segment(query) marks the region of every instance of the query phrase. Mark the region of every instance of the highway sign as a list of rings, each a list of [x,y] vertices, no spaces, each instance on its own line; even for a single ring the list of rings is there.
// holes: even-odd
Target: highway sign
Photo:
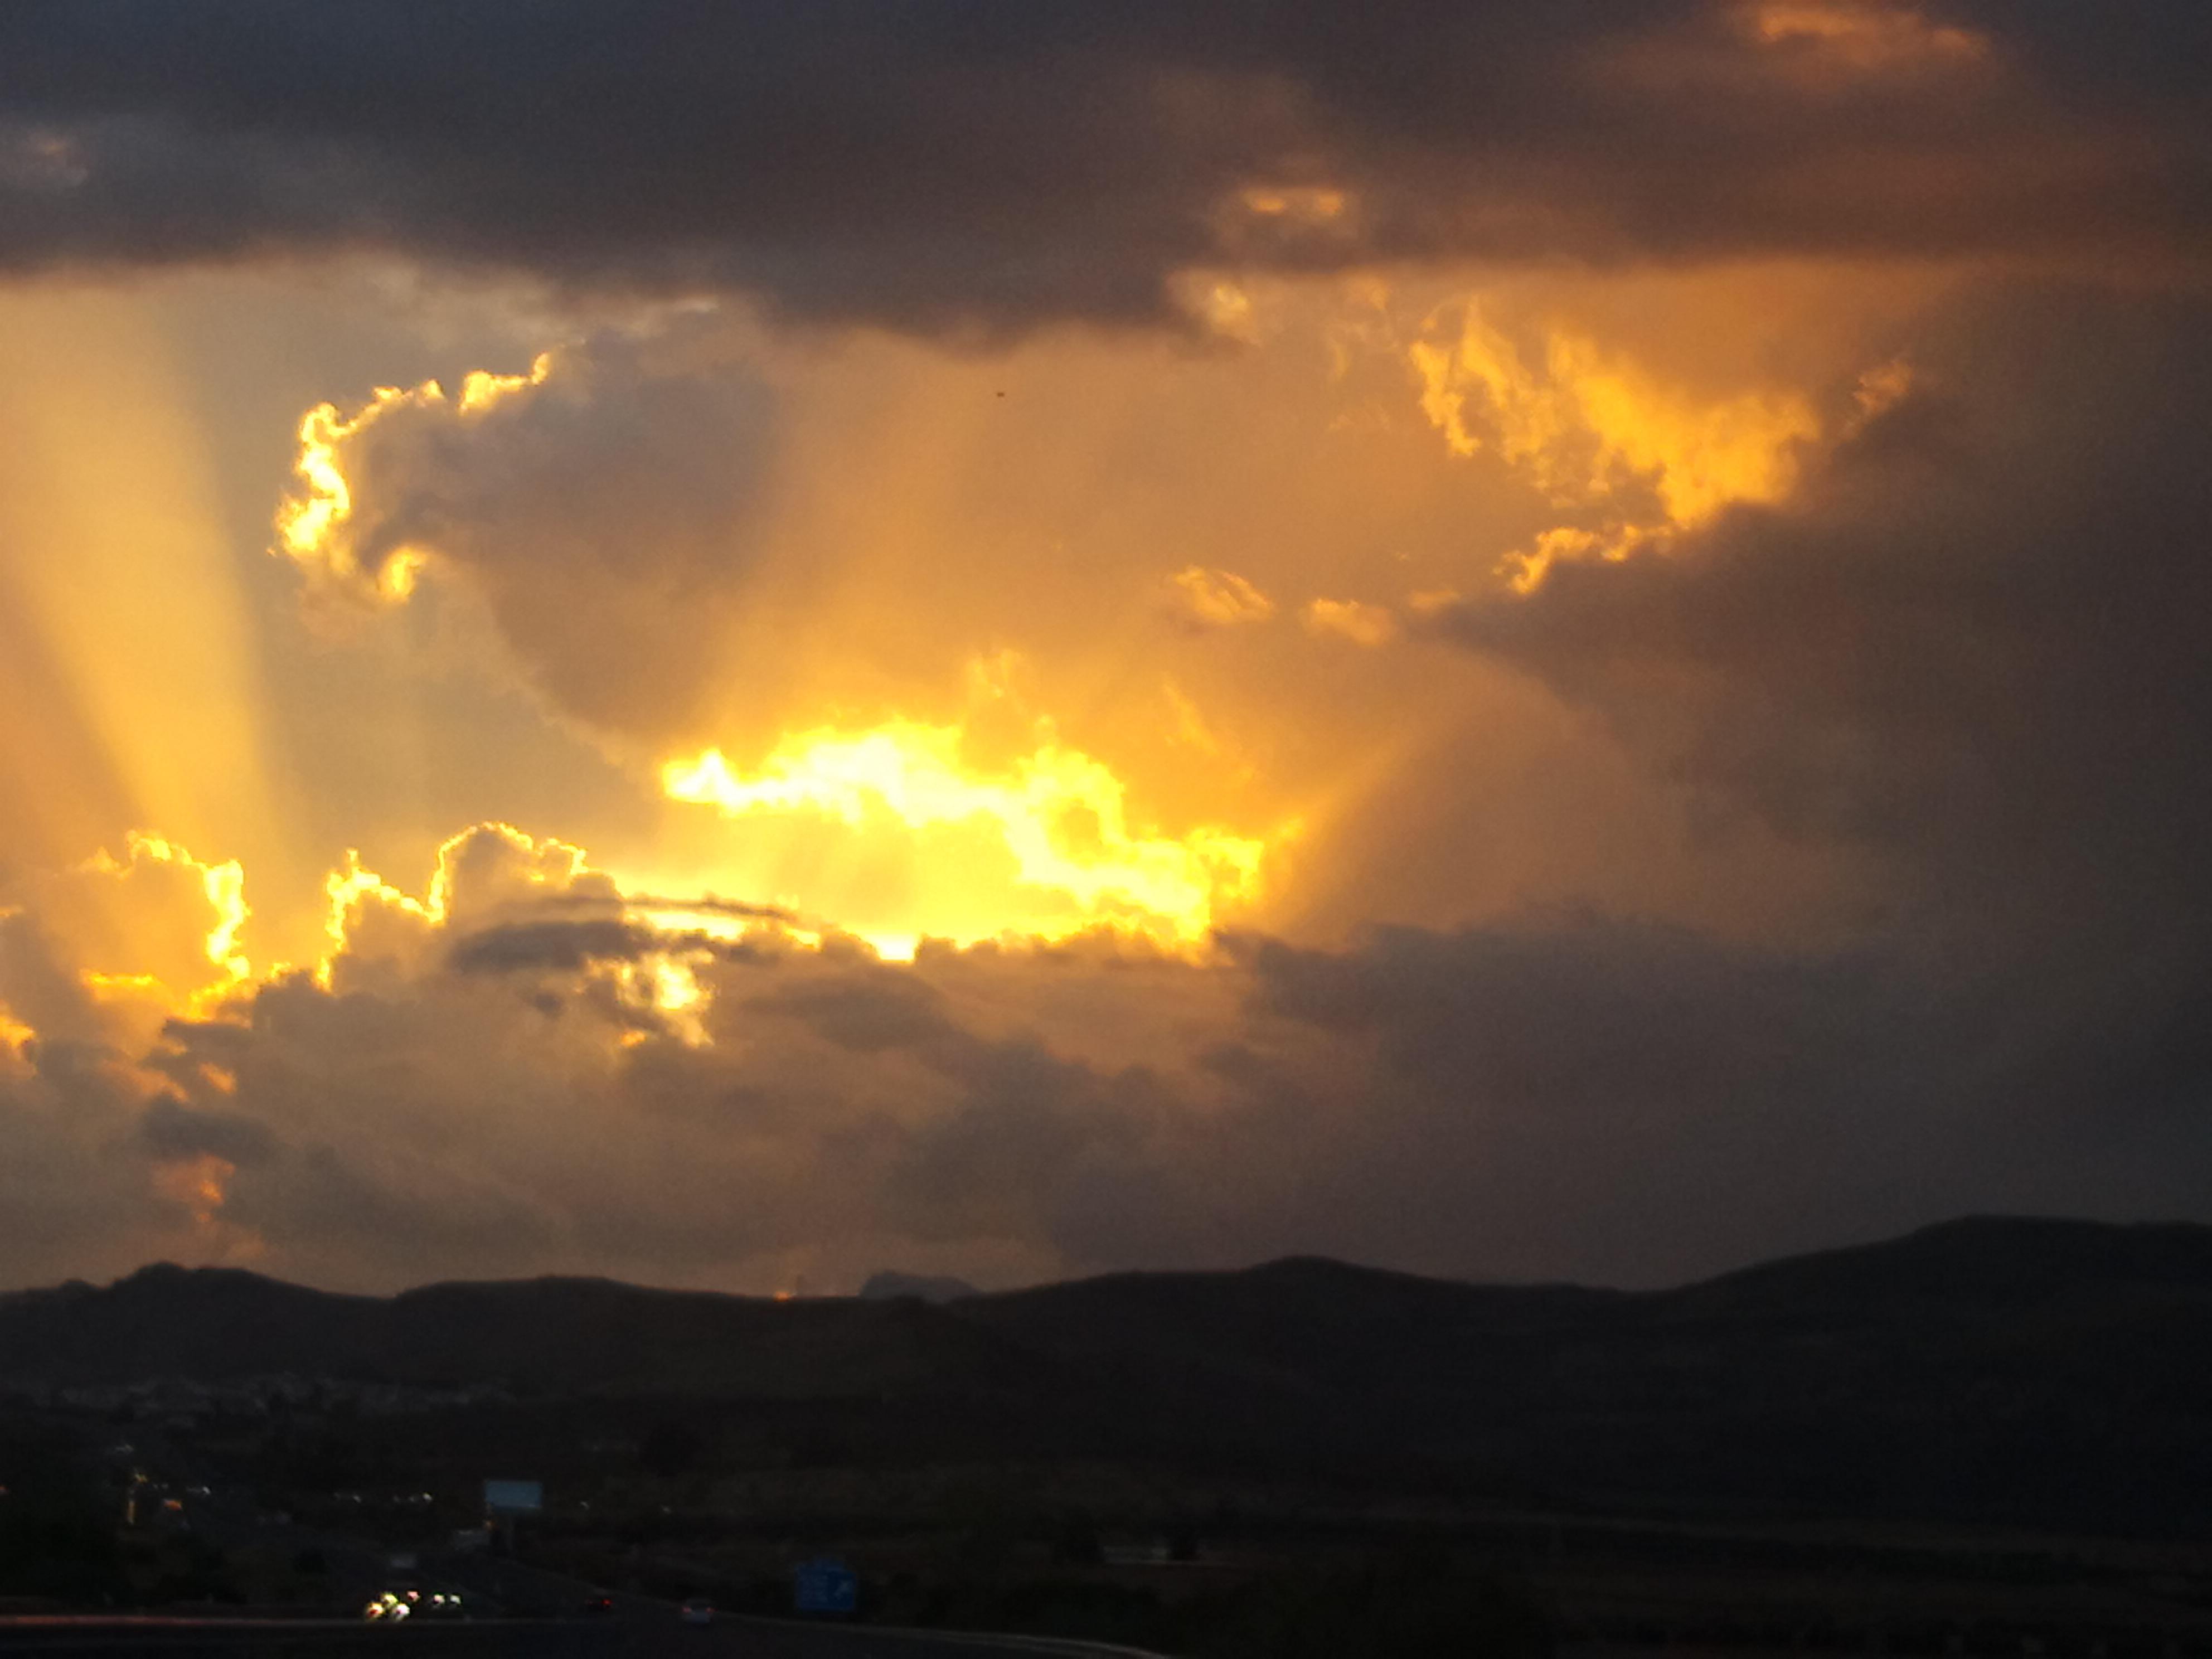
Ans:
[[[483,1483],[483,1499],[486,1510],[497,1515],[528,1514],[538,1512],[543,1506],[543,1483],[535,1480],[487,1480]]]
[[[858,1576],[838,1558],[825,1556],[805,1563],[794,1571],[794,1608],[801,1613],[850,1614],[857,1609]]]

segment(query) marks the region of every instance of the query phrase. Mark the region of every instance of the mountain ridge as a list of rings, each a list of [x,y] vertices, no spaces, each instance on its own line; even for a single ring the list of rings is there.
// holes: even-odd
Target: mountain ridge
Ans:
[[[442,1283],[381,1298],[320,1292],[234,1269],[144,1268],[104,1288],[77,1284],[0,1297],[0,1388],[293,1374],[430,1386],[495,1382],[520,1399],[782,1402],[871,1427],[858,1441],[923,1456],[933,1418],[962,1416],[971,1426],[960,1454],[1098,1459],[1421,1488],[1681,1503],[1822,1507],[2135,1527],[2212,1523],[2212,1227],[1974,1217],[1882,1242],[1781,1259],[1666,1291],[1477,1284],[1296,1256],[1231,1271],[1123,1273],[933,1304],[912,1297],[769,1299],[565,1278]]]
[[[508,1279],[438,1280],[386,1295],[320,1290],[234,1266],[150,1262],[101,1286],[81,1279],[0,1293],[0,1380],[38,1374],[41,1326],[136,1308],[159,1314],[154,1297],[191,1297],[196,1320],[228,1310],[249,1314],[265,1336],[270,1315],[287,1313],[314,1329],[420,1310],[466,1310],[477,1318],[504,1308],[534,1317],[588,1308],[633,1322],[696,1310],[762,1328],[844,1317],[895,1324],[911,1303],[982,1325],[1069,1322],[1121,1301],[1169,1323],[1182,1315],[1209,1320],[1224,1296],[1249,1310],[1326,1291],[1363,1292],[1407,1316],[1455,1307],[1497,1317],[1519,1311],[1553,1317],[1663,1313],[1707,1318],[1775,1307],[1818,1290],[1842,1305],[1899,1307],[1912,1300],[1978,1298],[1996,1302],[2094,1284],[2212,1291],[2212,1225],[2180,1222],[2107,1223],[2057,1218],[1976,1215],[1930,1224],[1888,1239],[1773,1258],[1671,1288],[1626,1290],[1559,1281],[1524,1283],[1459,1279],[1298,1254],[1233,1268],[1124,1270],[1004,1291],[925,1297],[884,1285],[956,1284],[880,1273],[874,1294],[790,1298],[642,1285],[597,1275],[545,1274]],[[208,1342],[180,1343],[173,1357],[189,1362]],[[149,1340],[172,1334],[157,1323],[144,1333]]]

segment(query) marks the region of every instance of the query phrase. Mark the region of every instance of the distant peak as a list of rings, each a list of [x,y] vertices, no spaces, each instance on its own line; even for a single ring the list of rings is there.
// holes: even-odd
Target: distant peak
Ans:
[[[165,1260],[145,1264],[113,1282],[118,1285],[142,1282],[166,1282],[185,1276],[192,1271],[176,1262]]]
[[[1343,1282],[1419,1284],[1460,1284],[1455,1280],[1444,1280],[1402,1270],[1346,1261],[1336,1258],[1316,1255],[1298,1255],[1278,1258],[1243,1270],[1244,1277],[1324,1279]]]
[[[279,1283],[245,1268],[210,1265],[186,1266],[167,1260],[143,1265],[129,1274],[114,1280],[109,1288],[115,1290],[138,1288],[166,1288],[186,1283]]]
[[[933,1304],[951,1302],[979,1295],[974,1285],[956,1277],[915,1275],[885,1269],[871,1276],[859,1291],[863,1300],[885,1300],[910,1297]]]

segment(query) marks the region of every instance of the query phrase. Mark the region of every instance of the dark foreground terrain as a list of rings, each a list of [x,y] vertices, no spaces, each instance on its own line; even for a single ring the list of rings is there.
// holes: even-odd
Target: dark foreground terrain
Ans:
[[[390,1632],[299,1628],[298,1639],[444,1652],[664,1650],[673,1641],[768,1653],[877,1651],[887,1626],[1038,1632],[1199,1655],[1443,1652],[1466,1640],[1498,1659],[1565,1646],[1904,1652],[2025,1659],[2180,1659],[2211,1652],[2212,1328],[2212,1229],[1986,1219],[1764,1267],[1664,1293],[1469,1285],[1301,1260],[1232,1273],[1133,1274],[988,1297],[767,1301],[571,1280],[433,1286],[388,1299],[333,1296],[231,1271],[151,1267],[104,1289],[78,1284],[0,1298],[0,1614],[93,1609],[347,1616],[396,1577],[467,1589],[474,1611],[542,1622]],[[859,1574],[860,1633],[755,1625],[679,1630],[672,1601],[703,1593],[734,1613],[788,1613],[793,1567],[828,1553]],[[544,1507],[494,1534],[483,1526],[485,1478],[542,1481]],[[0,1646],[109,1640],[87,1626],[0,1626]],[[131,1627],[143,1644],[218,1639],[198,1625]],[[628,1612],[586,1626],[579,1605],[604,1589]],[[274,1626],[219,1637],[272,1652],[291,1638]]]
[[[0,1622],[0,1652],[62,1656],[146,1653],[184,1659],[646,1659],[648,1655],[700,1656],[700,1659],[1003,1659],[1024,1652],[1067,1659],[1115,1659],[1115,1650],[1048,1644],[1030,1645],[994,1638],[975,1642],[917,1632],[889,1633],[862,1627],[809,1627],[727,1620],[705,1629],[635,1619],[596,1622],[516,1620],[413,1631],[355,1625],[243,1619],[139,1619]]]

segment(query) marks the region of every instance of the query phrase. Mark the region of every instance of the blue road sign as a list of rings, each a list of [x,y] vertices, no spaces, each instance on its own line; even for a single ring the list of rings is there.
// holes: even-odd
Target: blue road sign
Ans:
[[[801,1613],[850,1613],[857,1610],[858,1576],[839,1559],[825,1556],[806,1562],[795,1570],[793,1585],[795,1609]]]

